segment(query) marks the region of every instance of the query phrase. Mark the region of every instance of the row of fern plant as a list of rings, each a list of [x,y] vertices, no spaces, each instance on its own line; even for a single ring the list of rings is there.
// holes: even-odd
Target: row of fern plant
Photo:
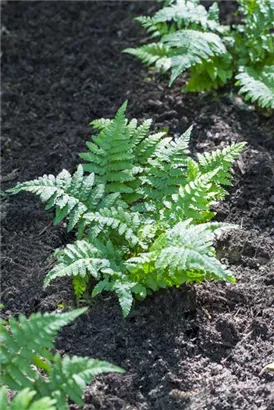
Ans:
[[[226,197],[225,187],[231,184],[230,168],[244,147],[244,143],[234,143],[223,149],[218,149],[210,153],[198,154],[195,160],[189,154],[190,127],[180,138],[175,140],[161,132],[150,134],[151,120],[146,120],[138,126],[136,119],[128,120],[125,115],[127,103],[123,103],[114,119],[102,119],[93,121],[92,126],[98,131],[87,144],[88,151],[79,155],[83,161],[72,176],[66,169],[56,176],[46,175],[35,180],[20,183],[9,191],[14,194],[24,190],[39,195],[48,210],[55,208],[54,224],[66,221],[67,231],[76,231],[77,241],[55,251],[56,266],[46,275],[44,286],[48,286],[55,278],[70,276],[77,299],[89,297],[90,284],[94,284],[91,297],[105,291],[112,291],[117,295],[124,317],[130,313],[134,298],[140,300],[158,289],[210,279],[234,281],[232,274],[216,258],[213,244],[216,233],[227,226],[210,221],[214,215],[210,205]]]
[[[174,140],[163,133],[150,133],[151,119],[139,125],[135,119],[128,121],[125,115],[127,103],[123,103],[113,120],[103,119],[93,121],[92,126],[98,131],[87,144],[88,151],[79,155],[83,161],[72,175],[66,169],[56,176],[46,175],[35,180],[20,183],[9,191],[14,194],[24,190],[38,195],[46,205],[46,210],[55,209],[54,224],[65,221],[68,231],[75,231],[77,238],[75,242],[55,252],[56,266],[46,275],[44,286],[48,286],[56,277],[71,276],[76,298],[89,297],[90,284],[94,284],[91,297],[105,291],[112,291],[117,295],[124,317],[129,314],[134,298],[143,299],[158,289],[210,279],[234,281],[232,273],[216,259],[213,243],[217,232],[231,226],[210,221],[214,215],[210,205],[226,197],[225,187],[231,184],[230,168],[244,147],[244,143],[233,144],[223,149],[218,149],[210,153],[198,154],[195,160],[189,155],[190,128],[179,139]],[[33,314],[27,319],[24,315],[0,322],[0,355],[2,384],[19,393],[10,402],[5,387],[0,388],[0,406],[5,410],[68,410],[68,399],[79,405],[83,405],[82,396],[84,387],[97,375],[106,372],[124,372],[119,368],[108,363],[84,357],[62,355],[52,352],[54,340],[59,330],[83,313],[86,309],[79,309],[67,313]],[[197,44],[193,54],[200,53],[201,58],[221,54],[222,44],[214,44],[217,34],[208,37],[210,46],[197,35],[192,33]],[[173,17],[165,21],[154,22],[144,19],[143,23],[153,35],[171,34],[183,26],[182,22],[167,24]],[[168,60],[172,61],[172,82],[183,68],[175,58],[163,55],[163,59],[154,58],[157,66],[168,68]],[[207,72],[217,82],[230,77],[222,68],[217,70],[208,63]],[[215,5],[205,20],[205,26],[217,32],[216,11]],[[167,52],[164,45],[156,45],[162,54]],[[189,29],[194,30],[199,23],[194,23]],[[263,105],[268,106],[268,102],[264,99]]]
[[[124,50],[140,59],[144,64],[152,65],[158,70],[165,72],[171,69],[170,85],[185,72],[190,73],[184,91],[196,92],[217,89],[227,84],[234,84],[239,87],[239,94],[243,94],[246,100],[257,103],[260,107],[274,109],[274,0],[238,0],[238,15],[242,16],[241,22],[230,26],[220,25],[218,3],[213,3],[208,10],[197,0],[172,0],[164,3],[163,7],[153,17],[142,16],[135,19],[145,28],[150,39],[148,43],[136,48],[129,48]]]

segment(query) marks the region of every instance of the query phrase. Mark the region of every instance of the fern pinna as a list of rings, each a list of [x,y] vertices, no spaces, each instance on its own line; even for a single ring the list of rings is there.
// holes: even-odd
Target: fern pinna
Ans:
[[[214,3],[207,9],[201,5],[199,0],[177,0],[168,3],[152,17],[143,16],[135,19],[144,27],[152,41],[138,48],[126,48],[125,52],[137,57],[145,64],[154,65],[156,69],[165,72],[171,69],[170,85],[185,71],[189,71],[189,77],[185,87],[185,91],[207,91],[221,87],[233,79],[237,80],[236,85],[240,87],[239,93],[244,95],[246,99],[256,103],[263,108],[274,108],[274,79],[273,75],[274,53],[274,0],[237,0],[242,18],[241,24],[230,26],[220,25],[218,4]]]
[[[7,321],[2,320],[0,324],[0,347],[1,379],[2,384],[13,390],[19,392],[9,405],[7,400],[5,389],[1,389],[0,396],[1,409],[20,410],[33,410],[37,409],[52,410],[68,410],[68,398],[79,405],[83,405],[82,396],[84,387],[96,376],[106,372],[124,372],[120,368],[106,362],[77,356],[70,357],[66,355],[62,357],[58,352],[54,354],[49,350],[54,347],[53,342],[61,328],[70,323],[81,314],[85,312],[85,308],[61,314],[52,313],[40,314],[32,314],[28,319],[21,314],[18,319],[11,318]]]
[[[211,209],[211,204],[222,199],[226,196],[225,187],[231,184],[230,168],[244,147],[244,143],[234,143],[224,149],[198,155],[196,160],[190,157],[188,149],[191,128],[175,141],[161,133],[150,133],[151,119],[139,125],[135,119],[128,121],[125,116],[127,103],[123,103],[113,120],[95,120],[92,124],[98,131],[87,144],[88,151],[79,155],[84,161],[73,175],[64,170],[56,177],[51,175],[18,184],[11,192],[29,191],[40,196],[47,209],[56,208],[55,223],[67,218],[67,230],[75,229],[78,237],[76,242],[56,251],[55,256],[57,263],[45,278],[45,286],[49,285],[54,278],[70,275],[78,299],[87,292],[89,281],[97,282],[92,291],[92,297],[103,291],[112,291],[116,293],[125,316],[130,312],[134,296],[141,299],[160,288],[190,282],[198,282],[205,278],[210,278],[233,281],[232,275],[215,257],[213,246],[214,232],[225,227],[218,224],[208,224],[214,215]]]

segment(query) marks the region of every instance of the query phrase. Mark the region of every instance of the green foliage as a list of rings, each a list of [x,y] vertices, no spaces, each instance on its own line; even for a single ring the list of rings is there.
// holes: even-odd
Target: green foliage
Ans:
[[[62,218],[66,217],[69,222],[68,229],[75,226],[81,239],[55,252],[57,263],[47,275],[45,281],[45,288],[57,277],[68,276],[72,278],[74,290],[78,300],[88,294],[89,284],[93,284],[92,297],[104,291],[112,291],[116,293],[124,315],[129,313],[134,297],[141,299],[155,290],[167,286],[177,286],[186,282],[198,282],[204,279],[234,280],[228,270],[215,259],[213,247],[214,235],[221,225],[207,224],[215,214],[211,210],[211,204],[224,198],[226,194],[224,187],[231,184],[230,168],[244,147],[244,143],[233,144],[223,149],[218,149],[210,153],[198,154],[196,160],[189,156],[189,142],[191,134],[191,127],[176,141],[162,133],[150,134],[151,119],[139,125],[135,119],[128,121],[125,116],[126,102],[118,111],[114,119],[110,120],[101,119],[92,122],[98,131],[91,142],[87,142],[88,152],[79,155],[86,163],[78,169],[72,177],[65,170],[56,178],[46,176],[34,181],[22,183],[13,188],[10,192],[30,191],[35,193],[60,211],[60,200],[67,208],[62,213]],[[79,208],[81,203],[82,214],[71,222],[75,207]],[[54,190],[47,191],[49,179],[53,185]],[[83,176],[83,170],[87,171],[87,176]]]
[[[1,377],[2,383],[11,389],[19,392],[9,405],[7,403],[5,389],[1,390],[0,402],[3,408],[14,410],[41,410],[63,410],[68,409],[68,397],[77,404],[83,405],[82,397],[84,387],[97,375],[106,372],[122,372],[121,369],[106,362],[90,359],[86,357],[68,356],[61,357],[58,353],[54,354],[49,350],[54,347],[53,342],[61,328],[71,322],[87,309],[79,309],[67,313],[59,314],[53,313],[39,314],[32,314],[29,319],[22,315],[17,319],[11,318],[7,321],[2,320],[0,330]]]
[[[233,277],[215,257],[215,252],[212,245],[214,238],[214,231],[220,228],[220,224],[208,223],[210,224],[191,225],[191,220],[178,223],[159,236],[151,247],[149,252],[140,254],[140,256],[131,258],[127,261],[128,268],[132,273],[132,277],[148,289],[156,290],[175,285],[179,286],[183,283],[191,281],[199,282],[205,278],[210,278],[221,279],[231,281],[236,281]]]
[[[245,98],[253,102],[257,102],[260,107],[266,108],[268,107],[274,109],[274,66],[265,66],[261,72],[259,72],[251,68],[246,67],[240,68],[239,74],[235,77],[238,81],[238,85],[241,86],[239,94],[245,94]]]
[[[38,400],[35,400],[34,397],[36,394],[36,392],[29,389],[28,388],[24,389],[15,396],[11,402],[8,402],[6,389],[3,386],[0,390],[0,408],[3,410],[56,410],[55,404],[55,400],[51,399],[48,397],[44,397]]]
[[[185,0],[177,0],[164,5],[153,17],[141,16],[136,19],[144,28],[153,42],[134,48],[126,48],[124,52],[134,55],[147,65],[153,65],[158,70],[165,72],[171,69],[170,86],[177,77],[188,71],[189,77],[185,87],[185,91],[209,91],[223,86],[233,79],[238,80],[237,85],[241,86],[239,93],[244,94],[246,99],[256,103],[264,108],[274,108],[274,82],[273,75],[274,53],[274,0],[238,0],[239,6],[239,12],[242,16],[241,24],[230,26],[222,26],[219,21],[219,11],[217,3],[213,3],[208,10],[197,1]]]

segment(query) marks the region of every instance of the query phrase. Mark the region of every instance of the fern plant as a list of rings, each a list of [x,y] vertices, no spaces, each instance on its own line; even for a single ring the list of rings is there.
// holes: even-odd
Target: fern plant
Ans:
[[[61,314],[52,313],[48,314],[32,314],[29,319],[22,315],[17,319],[11,318],[7,321],[2,320],[0,326],[0,337],[1,343],[0,347],[1,379],[2,383],[11,389],[19,392],[10,404],[7,403],[5,389],[1,391],[0,401],[2,409],[6,408],[12,410],[34,410],[38,409],[51,410],[63,410],[68,409],[68,398],[80,405],[84,404],[81,398],[85,386],[97,375],[107,372],[124,372],[119,368],[106,362],[76,356],[70,357],[66,355],[62,358],[59,353],[53,354],[50,349],[54,348],[53,341],[61,328],[71,322],[86,310],[85,308]]]
[[[241,24],[230,26],[222,26],[219,21],[218,3],[213,3],[208,11],[201,5],[199,0],[176,0],[168,3],[152,17],[143,16],[136,19],[146,30],[151,40],[148,44],[135,48],[126,48],[125,52],[137,57],[145,64],[154,65],[156,69],[165,72],[171,69],[170,86],[177,77],[188,71],[189,77],[185,87],[185,91],[209,91],[223,86],[228,83],[236,80],[236,85],[241,87],[238,93],[244,95],[246,100],[250,100],[264,108],[274,108],[274,79],[273,75],[274,53],[274,0],[237,0],[239,5],[239,12],[243,16]]]
[[[188,147],[191,134],[191,128],[175,141],[161,133],[150,133],[151,119],[139,125],[135,119],[128,121],[125,115],[126,107],[125,102],[112,120],[95,120],[92,124],[98,131],[87,144],[88,151],[79,155],[84,162],[72,176],[64,170],[57,177],[47,176],[19,184],[9,192],[29,191],[38,195],[47,204],[46,209],[56,208],[56,223],[66,218],[68,222],[67,230],[76,229],[78,241],[54,252],[57,263],[45,278],[45,288],[57,277],[71,276],[77,299],[85,296],[90,288],[89,284],[93,284],[92,297],[103,291],[114,291],[118,297],[124,316],[130,312],[134,297],[142,300],[153,291],[163,287],[180,285],[186,282],[198,282],[204,279],[234,280],[230,272],[216,260],[213,247],[214,233],[225,227],[218,224],[208,224],[214,215],[210,207],[213,203],[223,199],[227,193],[225,187],[231,185],[230,167],[244,147],[244,143],[233,144],[223,149],[198,155],[196,160],[190,157]]]

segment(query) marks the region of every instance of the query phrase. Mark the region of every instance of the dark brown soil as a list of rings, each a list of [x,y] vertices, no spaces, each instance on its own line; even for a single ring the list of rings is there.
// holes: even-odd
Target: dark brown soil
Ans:
[[[115,298],[107,294],[91,301],[89,312],[63,331],[58,341],[60,351],[108,360],[126,369],[126,375],[110,375],[98,378],[86,391],[86,409],[149,410],[269,410],[274,409],[274,375],[260,370],[274,359],[274,324],[273,320],[274,282],[274,120],[252,110],[239,100],[225,96],[218,98],[212,95],[182,95],[180,80],[173,88],[169,88],[167,79],[142,66],[134,58],[120,53],[122,49],[137,44],[145,36],[132,17],[148,13],[158,6],[153,2],[9,2],[3,5],[2,28],[2,189],[46,173],[57,173],[63,168],[73,171],[78,160],[77,153],[82,150],[90,133],[89,122],[96,118],[112,116],[125,99],[129,100],[128,116],[140,119],[153,118],[155,129],[168,128],[171,134],[178,134],[194,123],[193,152],[223,146],[232,141],[248,141],[248,147],[234,167],[234,185],[227,200],[217,206],[217,219],[239,224],[241,228],[221,239],[217,245],[219,257],[227,260],[238,280],[236,284],[216,283],[159,292],[142,303],[136,303],[130,317],[124,321]],[[43,278],[52,264],[50,257],[54,249],[73,239],[67,235],[64,226],[51,226],[51,216],[32,195],[21,194],[13,197],[3,197],[1,211],[2,223],[2,302],[5,306],[4,315],[56,310],[60,304],[73,308],[74,300],[69,280],[58,280],[48,292],[42,289]],[[221,1],[224,19],[231,5]]]

